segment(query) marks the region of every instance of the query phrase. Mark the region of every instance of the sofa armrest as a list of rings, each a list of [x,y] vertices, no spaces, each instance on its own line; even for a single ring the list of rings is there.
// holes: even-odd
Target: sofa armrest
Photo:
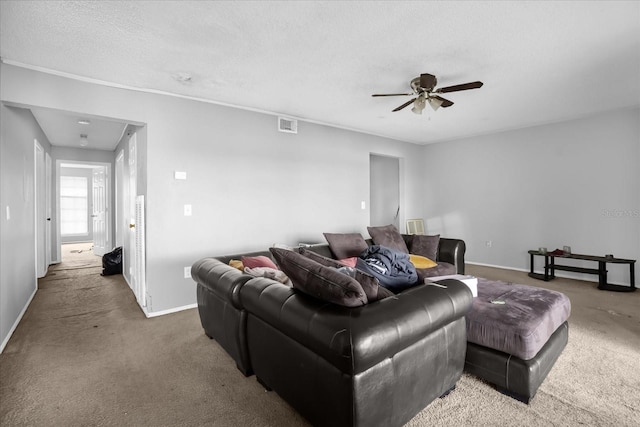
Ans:
[[[239,270],[226,264],[215,258],[204,258],[192,264],[191,275],[194,281],[219,296],[222,300],[229,301],[236,309],[242,309],[239,297],[239,289],[253,277]]]
[[[452,264],[456,267],[456,274],[465,274],[465,263],[464,258],[466,250],[466,246],[464,240],[445,238],[440,238],[437,259],[436,261],[446,262]]]
[[[468,287],[457,280],[448,281],[445,287],[429,285],[418,285],[394,296],[358,308],[348,308],[321,301],[267,278],[255,278],[246,283],[240,290],[241,303],[249,313],[249,323],[252,315],[256,317],[322,357],[341,371],[350,374],[362,372],[452,322],[463,317],[472,305],[472,294]]]

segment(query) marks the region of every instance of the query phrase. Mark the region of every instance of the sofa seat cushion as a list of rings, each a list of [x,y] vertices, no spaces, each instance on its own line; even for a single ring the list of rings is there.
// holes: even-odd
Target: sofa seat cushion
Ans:
[[[445,262],[439,262],[435,267],[427,268],[416,268],[416,272],[418,276],[418,282],[423,283],[425,278],[430,277],[451,275],[457,273],[455,265]]]
[[[361,285],[353,278],[338,271],[337,269],[325,266],[294,251],[278,248],[269,248],[280,268],[290,279],[294,288],[318,299],[328,302],[348,307],[355,307],[367,304],[368,299]]]
[[[549,338],[570,316],[571,306],[569,298],[562,293],[546,289],[478,278],[478,297],[474,298],[472,309],[466,316],[467,330],[467,341],[506,353],[524,360],[532,359],[545,344]]]

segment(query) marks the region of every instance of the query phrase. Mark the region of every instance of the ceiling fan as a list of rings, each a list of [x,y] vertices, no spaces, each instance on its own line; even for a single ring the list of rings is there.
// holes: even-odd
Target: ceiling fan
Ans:
[[[414,96],[416,97],[392,110],[394,112],[401,110],[414,102],[412,111],[417,114],[421,114],[427,102],[430,104],[434,111],[441,107],[446,108],[452,106],[453,102],[438,95],[439,94],[481,88],[483,83],[478,81],[435,89],[437,82],[437,78],[433,75],[425,73],[411,80],[410,85],[413,91],[412,93],[374,94],[373,97],[399,96]]]

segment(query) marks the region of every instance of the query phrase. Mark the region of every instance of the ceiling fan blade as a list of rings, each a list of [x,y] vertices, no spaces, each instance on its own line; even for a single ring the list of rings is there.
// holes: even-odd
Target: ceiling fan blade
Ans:
[[[411,100],[392,110],[392,112],[395,112],[401,110],[409,105],[414,102],[417,98],[415,98]]]
[[[420,87],[425,89],[425,90],[429,91],[433,89],[437,83],[437,80],[435,76],[427,73],[425,73],[420,75]]]
[[[413,93],[396,93],[392,94],[372,94],[372,97],[379,97],[396,96],[406,96],[413,95]]]
[[[441,103],[440,107],[445,108],[452,106],[453,104],[454,106],[454,102],[436,95],[437,96],[433,96],[433,98],[438,99]]]
[[[446,93],[450,92],[467,90],[471,89],[475,89],[479,88],[483,86],[483,83],[479,81],[475,81],[477,82],[472,82],[463,84],[455,85],[442,88],[439,89],[434,92],[439,93]]]

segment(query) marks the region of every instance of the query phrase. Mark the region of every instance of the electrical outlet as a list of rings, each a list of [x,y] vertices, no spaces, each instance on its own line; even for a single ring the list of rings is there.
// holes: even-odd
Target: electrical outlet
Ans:
[[[191,268],[189,265],[188,267],[184,267],[184,278],[186,279],[191,278]]]
[[[491,248],[492,246],[492,241],[490,240],[488,240],[485,242],[486,246],[487,247]]]

